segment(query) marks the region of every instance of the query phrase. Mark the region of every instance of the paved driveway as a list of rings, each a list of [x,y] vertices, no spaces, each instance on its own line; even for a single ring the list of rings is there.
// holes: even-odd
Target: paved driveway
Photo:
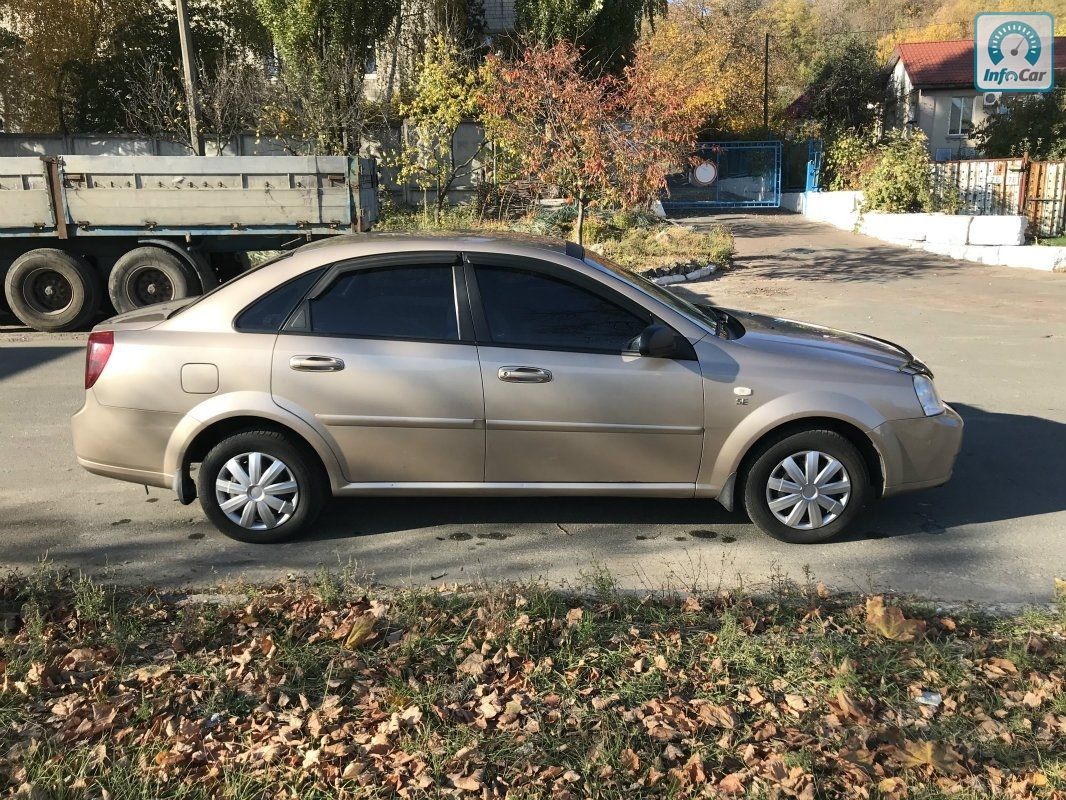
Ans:
[[[314,537],[274,548],[227,541],[204,521],[197,506],[182,507],[166,492],[89,476],[74,465],[67,418],[80,404],[84,337],[0,332],[0,564],[28,568],[42,556],[120,580],[189,586],[237,578],[274,579],[321,565],[354,568],[385,582],[443,582],[538,577],[555,582],[576,581],[605,567],[623,587],[658,589],[762,584],[781,572],[802,580],[805,570],[839,588],[907,590],[948,600],[1000,602],[1047,600],[1056,574],[1066,576],[1066,276],[965,264],[892,247],[791,216],[720,216],[738,235],[738,268],[718,278],[687,288],[723,305],[761,310],[865,332],[899,341],[932,365],[942,392],[967,420],[966,438],[954,480],[945,487],[883,501],[845,540],[807,547],[787,546],[759,534],[741,514],[728,514],[714,502],[590,499],[369,499],[333,501]]]

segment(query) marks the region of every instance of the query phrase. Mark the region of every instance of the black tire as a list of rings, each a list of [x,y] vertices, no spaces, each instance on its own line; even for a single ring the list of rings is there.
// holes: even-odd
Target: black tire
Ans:
[[[184,298],[199,292],[199,282],[192,268],[179,256],[163,248],[154,246],[142,246],[129,251],[121,256],[112,267],[108,279],[108,294],[115,309],[120,314],[160,302]]]
[[[85,260],[58,249],[40,248],[28,252],[18,257],[7,271],[4,282],[4,294],[11,311],[25,324],[37,330],[50,332],[75,330],[86,326],[99,311],[101,302],[101,290],[99,276]]]
[[[744,478],[744,496],[745,506],[751,520],[762,530],[777,539],[794,544],[807,544],[825,541],[845,531],[860,514],[872,495],[869,473],[863,456],[849,440],[837,432],[819,429],[801,431],[783,434],[762,444],[751,457],[750,466]],[[788,525],[771,511],[768,484],[775,471],[790,455],[816,451],[831,457],[842,464],[850,483],[850,492],[843,501],[844,509],[829,522],[814,528],[802,529]],[[813,524],[808,512],[801,512],[798,523],[808,525]],[[787,490],[774,490],[775,499],[788,494]],[[815,513],[829,515],[820,504]]]
[[[316,458],[308,446],[280,432],[268,430],[252,430],[233,434],[215,445],[208,453],[201,464],[197,478],[198,495],[205,514],[220,531],[231,538],[248,543],[274,543],[290,540],[302,534],[314,523],[324,504],[328,488],[328,480]],[[216,483],[222,475],[231,459],[237,459],[242,466],[248,462],[241,458],[251,453],[259,453],[281,462],[297,485],[295,508],[287,520],[270,528],[257,530],[246,527],[231,519],[222,508],[216,492]]]

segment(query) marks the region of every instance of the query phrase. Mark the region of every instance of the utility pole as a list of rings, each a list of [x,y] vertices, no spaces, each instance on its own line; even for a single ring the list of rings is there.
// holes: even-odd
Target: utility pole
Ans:
[[[199,128],[195,64],[192,52],[191,37],[186,0],[175,0],[176,4],[180,45],[182,58],[189,123],[190,141],[195,155],[204,155],[203,151]]]
[[[770,138],[768,105],[769,97],[769,55],[770,33],[766,31],[764,42],[764,76],[763,99],[763,125],[766,138]]]

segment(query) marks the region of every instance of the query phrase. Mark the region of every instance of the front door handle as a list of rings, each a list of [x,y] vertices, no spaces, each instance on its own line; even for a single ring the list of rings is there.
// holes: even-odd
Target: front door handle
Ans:
[[[333,372],[343,370],[345,365],[341,359],[333,357],[317,355],[298,355],[291,357],[289,363],[291,369],[298,371],[321,372]]]
[[[552,381],[552,374],[549,370],[540,368],[524,366],[504,366],[499,369],[498,374],[498,379],[505,382],[526,383],[546,383]]]

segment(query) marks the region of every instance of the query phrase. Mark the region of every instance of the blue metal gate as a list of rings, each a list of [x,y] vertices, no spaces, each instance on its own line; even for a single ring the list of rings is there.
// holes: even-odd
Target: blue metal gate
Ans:
[[[668,176],[663,205],[667,210],[684,210],[746,208],[776,208],[780,206],[782,167],[782,143],[778,141],[760,141],[756,142],[700,142],[686,170]]]

